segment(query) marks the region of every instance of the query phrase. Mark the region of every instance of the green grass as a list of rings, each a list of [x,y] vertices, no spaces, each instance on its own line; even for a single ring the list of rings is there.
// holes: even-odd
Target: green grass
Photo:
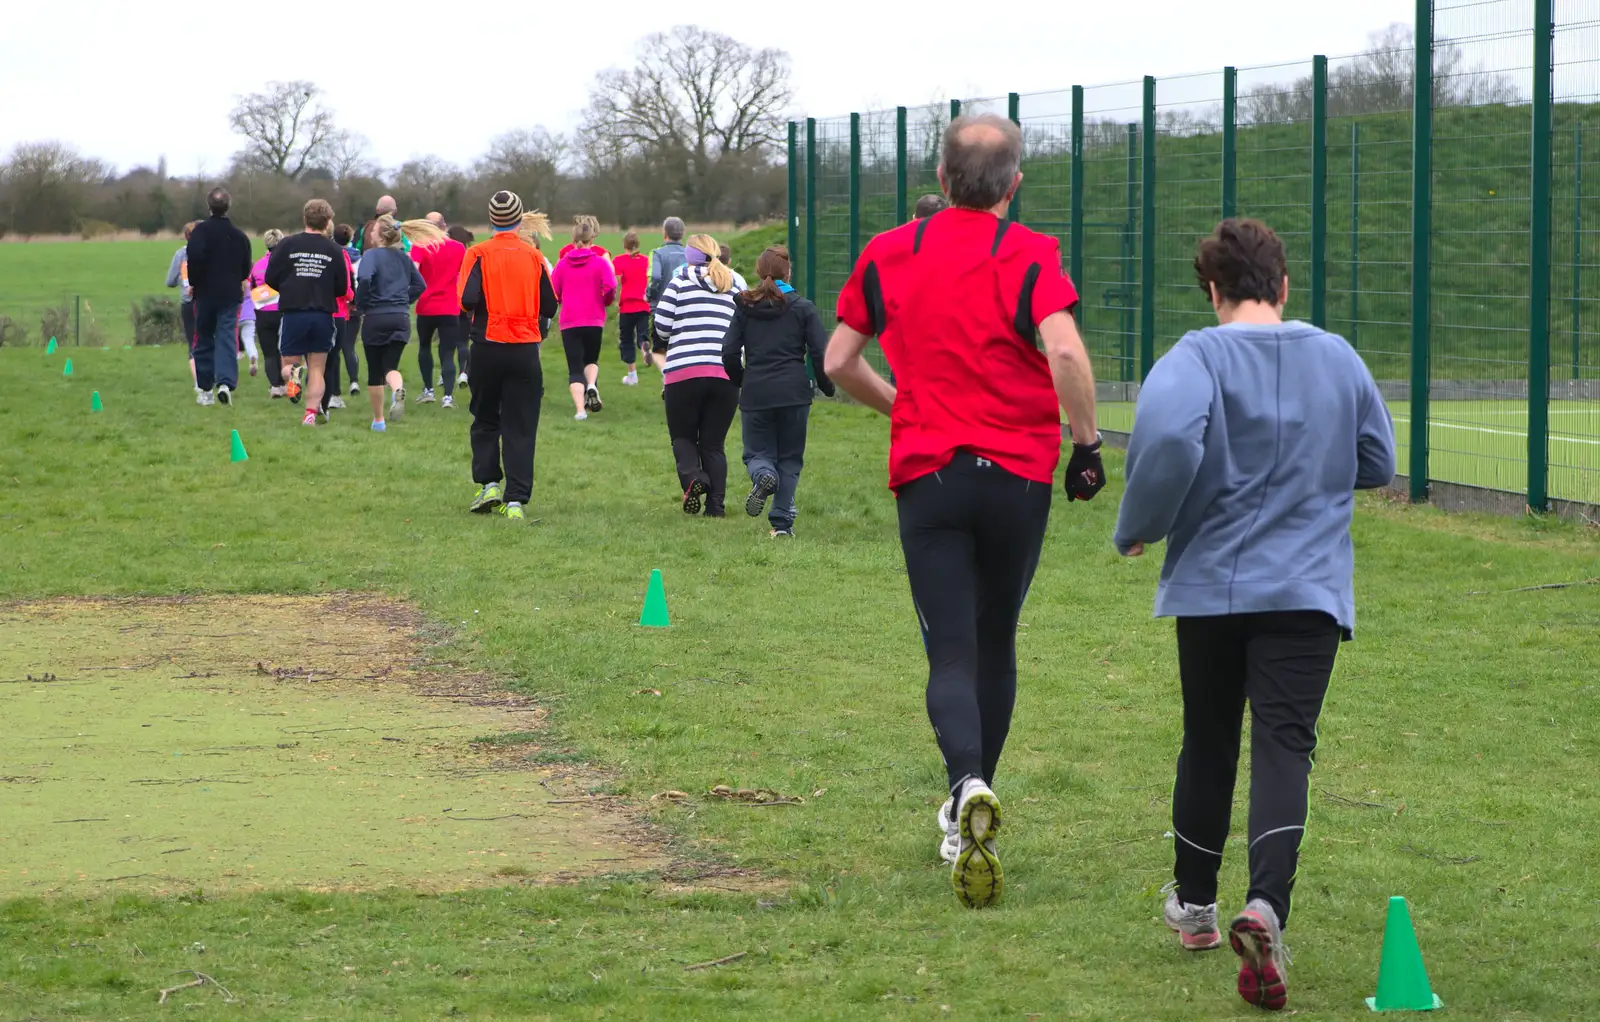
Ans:
[[[609,352],[601,381],[608,408],[585,425],[572,422],[555,350],[545,352],[548,386],[531,525],[469,516],[465,412],[418,406],[380,437],[355,410],[314,432],[253,385],[235,409],[195,407],[176,351],[81,352],[72,382],[36,351],[0,350],[0,597],[375,590],[408,600],[454,633],[439,655],[490,673],[549,707],[562,750],[605,767],[613,786],[672,838],[675,869],[553,886],[518,885],[451,895],[270,893],[24,898],[0,906],[0,1017],[320,1019],[737,1018],[1252,1018],[1234,994],[1231,955],[1183,956],[1159,924],[1157,890],[1171,870],[1167,795],[1180,730],[1171,625],[1148,617],[1159,559],[1119,560],[1109,546],[1118,482],[1091,505],[1058,503],[1020,638],[1021,698],[997,788],[1007,807],[1007,899],[992,912],[961,910],[933,858],[943,775],[923,711],[923,661],[884,484],[885,424],[858,407],[818,406],[800,499],[799,540],[774,545],[761,522],[688,520],[680,513],[656,386],[622,390]],[[1600,576],[1600,536],[1556,522],[1455,517],[1366,499],[1356,524],[1359,636],[1343,650],[1325,715],[1294,921],[1291,1001],[1302,1019],[1362,1019],[1374,987],[1386,897],[1409,897],[1434,983],[1454,1018],[1586,1018],[1600,993],[1592,958],[1600,907],[1591,836],[1600,808],[1593,766],[1600,753],[1600,586],[1508,593],[1508,589]],[[698,793],[719,782],[804,795],[805,805],[757,808],[700,798],[683,805],[647,801],[665,788]],[[633,626],[651,567],[663,569],[675,627],[648,633]],[[211,988],[182,991],[158,1009],[155,990],[189,980],[181,968],[207,972],[244,1001],[225,1010]],[[1224,872],[1225,910],[1238,907],[1244,842],[1233,838]],[[228,430],[239,427],[250,461],[228,464]],[[0,735],[0,764],[16,761],[20,735]],[[686,973],[684,966],[741,952],[737,963]],[[106,398],[102,416],[87,414],[90,389]]]
[[[165,275],[178,240],[156,240],[15,242],[0,244],[0,315],[8,316],[25,331],[24,344],[43,347],[49,336],[41,331],[41,317],[49,308],[66,308],[69,328],[57,338],[63,343],[72,345],[71,323],[75,314],[80,321],[83,345],[128,344],[134,339],[130,311],[135,301],[154,294],[176,299],[177,291],[164,288]],[[554,223],[554,240],[541,243],[544,251],[553,261],[559,249],[570,241],[570,224]],[[614,254],[622,253],[622,232],[600,234],[596,242]],[[647,253],[661,243],[659,232],[641,227],[641,249]],[[760,247],[743,259],[747,244],[735,258],[735,265],[749,277]],[[265,252],[258,236],[253,238],[257,257]],[[738,234],[729,239],[718,238],[736,245]]]
[[[1434,401],[1430,403],[1429,446],[1429,477],[1433,480],[1526,494],[1528,479],[1528,406],[1526,401]],[[1600,403],[1581,401],[1553,401],[1550,406],[1549,469],[1548,490],[1551,497],[1600,505]],[[1396,430],[1399,473],[1408,473],[1411,411],[1408,401],[1389,402]],[[1132,403],[1103,403],[1097,410],[1101,427],[1126,432],[1134,422]]]

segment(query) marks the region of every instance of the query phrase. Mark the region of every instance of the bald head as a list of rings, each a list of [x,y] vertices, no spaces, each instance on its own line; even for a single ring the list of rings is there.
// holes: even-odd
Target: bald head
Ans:
[[[437,211],[432,211],[426,214],[425,219],[430,223],[437,227],[443,229],[447,226],[443,214]]]
[[[989,210],[1006,201],[1014,189],[1020,174],[1022,139],[1020,129],[1008,119],[991,114],[954,119],[945,133],[939,176],[952,205],[963,208]]]
[[[397,204],[395,199],[389,195],[384,195],[377,202],[375,211],[377,216],[381,216],[385,214],[394,214],[397,210]]]

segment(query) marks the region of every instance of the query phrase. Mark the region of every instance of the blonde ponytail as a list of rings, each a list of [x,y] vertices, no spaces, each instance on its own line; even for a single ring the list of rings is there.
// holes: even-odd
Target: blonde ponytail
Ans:
[[[446,232],[435,224],[425,219],[418,219],[395,223],[397,230],[416,247],[428,247],[442,243],[447,237]]]
[[[687,241],[687,245],[707,255],[708,261],[706,268],[707,277],[717,293],[728,293],[732,287],[733,277],[731,269],[721,261],[720,246],[710,235],[701,234],[690,237]]]
[[[599,233],[599,226],[598,219],[591,215],[580,215],[574,218],[574,227],[572,233],[572,240],[575,245],[586,246],[592,245]]]
[[[537,237],[552,239],[552,234],[548,215],[536,210],[523,213],[518,233],[537,246]]]

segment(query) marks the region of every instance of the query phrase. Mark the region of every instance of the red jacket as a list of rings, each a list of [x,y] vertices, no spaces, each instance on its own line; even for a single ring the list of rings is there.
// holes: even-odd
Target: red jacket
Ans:
[[[649,312],[650,308],[646,293],[650,280],[650,258],[641,252],[616,256],[612,263],[620,286],[619,313]]]
[[[459,282],[461,266],[466,254],[466,247],[461,243],[450,238],[440,243],[429,246],[415,246],[410,254],[420,270],[426,287],[423,295],[416,304],[416,315],[421,316],[446,316],[459,315],[462,310],[459,298]]]

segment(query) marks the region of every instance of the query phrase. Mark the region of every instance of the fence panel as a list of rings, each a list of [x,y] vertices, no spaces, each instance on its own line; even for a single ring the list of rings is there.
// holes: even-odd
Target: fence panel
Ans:
[[[1222,216],[1223,175],[1223,75],[1222,71],[1159,79],[1156,88],[1156,259],[1155,333],[1157,358],[1189,331],[1216,324],[1212,306],[1197,286],[1193,266],[1197,240],[1212,231]]]
[[[849,251],[850,237],[850,119],[847,115],[817,120],[816,129],[817,162],[816,233],[816,260],[817,276],[814,293],[810,296],[830,318],[837,305],[838,295],[851,270]]]
[[[1600,503],[1600,120],[1595,105],[1600,99],[1600,0],[1563,0],[1555,5],[1552,156],[1551,353],[1549,428],[1549,493],[1552,498]]]
[[[1246,68],[1237,71],[1237,215],[1263,220],[1274,228],[1285,245],[1291,286],[1286,318],[1311,319],[1312,65],[1308,62]]]

